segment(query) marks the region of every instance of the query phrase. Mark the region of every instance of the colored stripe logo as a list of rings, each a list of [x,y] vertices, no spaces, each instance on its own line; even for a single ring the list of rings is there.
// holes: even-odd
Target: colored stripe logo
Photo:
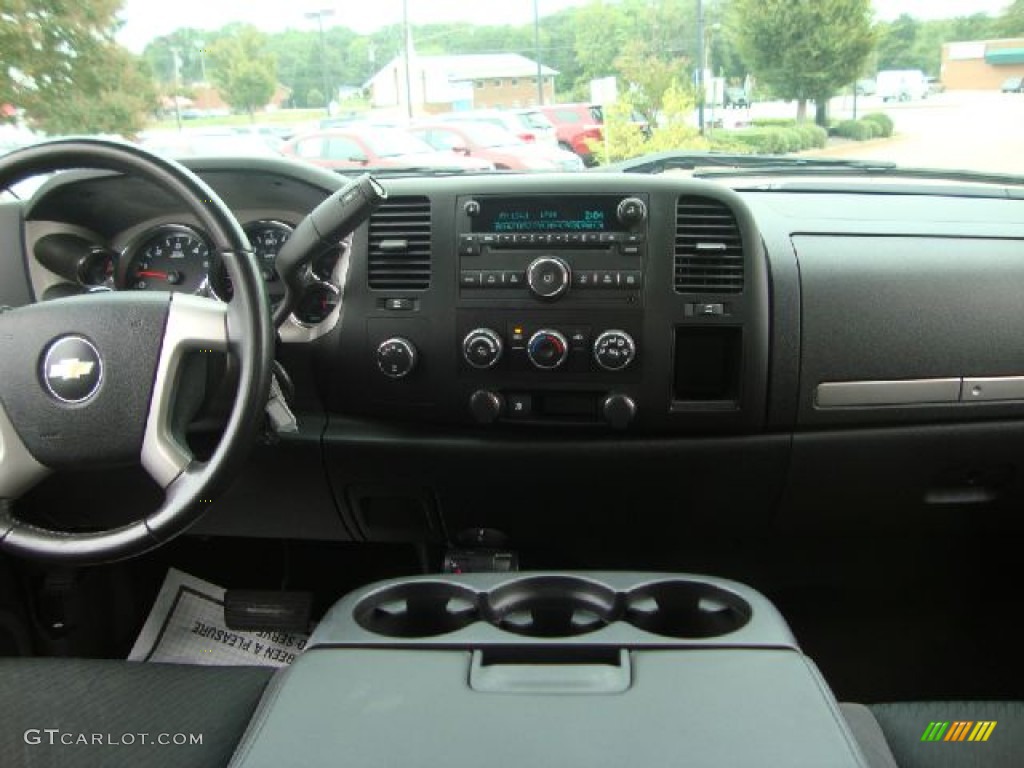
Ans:
[[[998,721],[934,721],[929,723],[921,737],[922,742],[927,741],[964,742],[962,741],[981,742],[988,741]]]

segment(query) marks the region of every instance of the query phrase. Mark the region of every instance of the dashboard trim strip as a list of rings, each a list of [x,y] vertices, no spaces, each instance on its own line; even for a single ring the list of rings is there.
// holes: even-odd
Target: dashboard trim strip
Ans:
[[[915,379],[886,381],[862,381],[828,382],[819,384],[816,390],[815,404],[819,408],[929,404],[956,403],[960,401],[962,378]]]

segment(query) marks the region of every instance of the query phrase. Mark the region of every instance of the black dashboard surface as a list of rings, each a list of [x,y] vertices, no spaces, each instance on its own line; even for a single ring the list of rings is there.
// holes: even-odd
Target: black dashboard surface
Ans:
[[[953,525],[982,510],[991,525],[1015,525],[1008,513],[1024,497],[1024,357],[1018,345],[1024,311],[1024,201],[870,191],[816,191],[806,183],[800,192],[734,189],[685,177],[588,174],[386,179],[390,202],[356,234],[334,278],[341,302],[329,321],[283,340],[280,356],[295,379],[299,436],[258,450],[249,469],[200,526],[207,532],[370,540],[439,540],[471,527],[497,527],[523,538],[675,532],[704,527],[865,524],[912,526],[923,520]],[[176,218],[175,206],[133,180],[93,174],[64,174],[50,181],[29,205],[4,204],[0,216],[26,218],[23,244],[5,243],[0,303],[23,304],[25,284],[44,288],[54,282],[32,259],[33,238],[45,231],[85,231],[110,244],[129,231]],[[574,242],[550,239],[554,230],[530,231],[531,240],[498,242],[470,222],[475,201],[585,198],[642,201],[644,221],[594,231],[616,236]],[[292,163],[201,160],[192,165],[239,215],[300,217],[341,184],[340,177]],[[552,300],[521,282],[552,267],[544,258],[566,266],[565,291]],[[595,348],[608,331],[635,347],[623,369],[608,370]],[[497,337],[498,361],[485,368],[473,364],[472,354],[493,355]],[[389,375],[409,362],[397,341],[408,342],[414,359],[407,375]],[[467,347],[472,332],[493,331],[478,347]],[[268,495],[268,472],[282,477],[281,489]],[[551,369],[538,364],[563,353],[565,359]],[[824,492],[829,508],[814,508]]]

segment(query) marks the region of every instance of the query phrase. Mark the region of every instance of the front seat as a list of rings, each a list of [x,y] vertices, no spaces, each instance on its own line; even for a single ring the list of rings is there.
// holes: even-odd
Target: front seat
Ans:
[[[1024,701],[922,701],[865,705],[844,703],[840,707],[871,768],[1010,768],[1024,765]],[[989,734],[984,741],[970,740],[981,722],[996,724],[984,730]]]
[[[227,765],[275,669],[260,667],[214,667],[88,659],[0,659],[0,762],[5,766],[62,767],[95,765],[158,768],[209,768]]]

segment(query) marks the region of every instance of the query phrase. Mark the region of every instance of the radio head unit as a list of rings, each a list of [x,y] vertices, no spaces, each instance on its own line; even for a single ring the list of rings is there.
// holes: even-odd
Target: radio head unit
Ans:
[[[479,198],[468,210],[472,233],[519,233],[624,232],[629,230],[633,222],[621,220],[618,210],[623,199],[617,196],[601,195],[577,195],[573,196],[487,197]]]

